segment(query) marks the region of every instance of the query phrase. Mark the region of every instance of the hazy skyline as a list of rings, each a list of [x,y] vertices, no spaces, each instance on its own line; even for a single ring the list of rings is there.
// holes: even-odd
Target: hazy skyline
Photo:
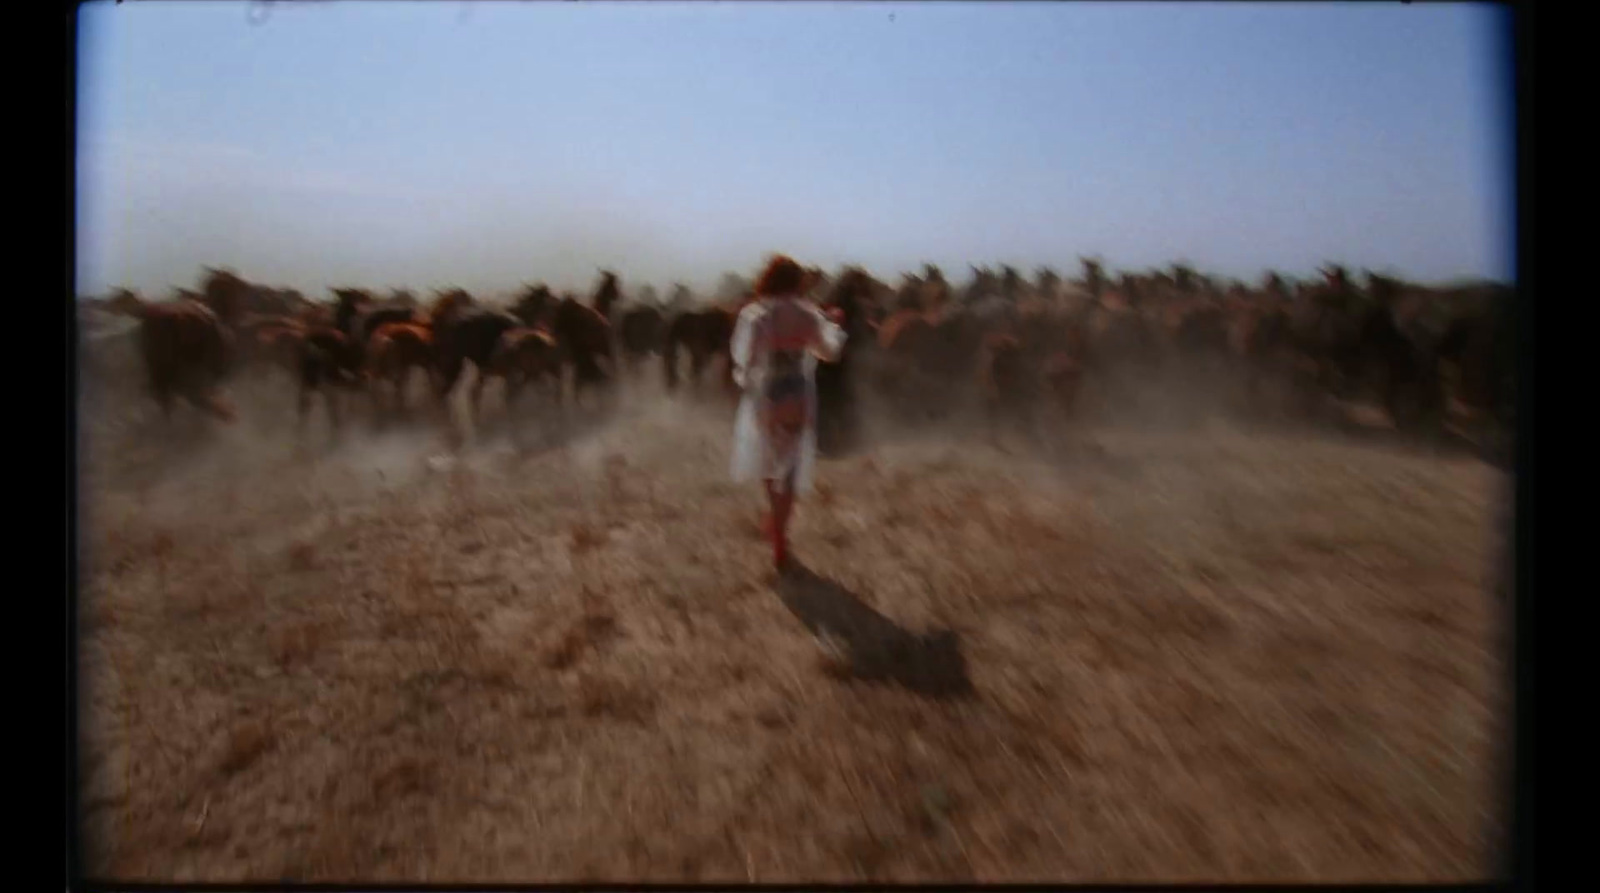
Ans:
[[[78,293],[97,294],[122,284],[152,293],[195,283],[201,264],[231,266],[248,278],[321,295],[333,284],[502,291],[538,278],[563,287],[588,286],[600,265],[619,269],[626,284],[712,283],[723,270],[749,271],[774,249],[829,268],[855,261],[886,277],[929,261],[964,279],[969,262],[1076,270],[1079,254],[1101,254],[1111,267],[1140,268],[1186,260],[1207,271],[1253,279],[1269,267],[1304,276],[1326,259],[1426,279],[1514,276],[1514,174],[1509,13],[1501,7],[1385,4],[381,3],[274,4],[261,24],[247,3],[98,3],[79,7]]]

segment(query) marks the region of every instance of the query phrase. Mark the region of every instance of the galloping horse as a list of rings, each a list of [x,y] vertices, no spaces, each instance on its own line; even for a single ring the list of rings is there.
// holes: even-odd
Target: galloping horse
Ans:
[[[602,270],[602,278],[591,305],[610,325],[615,342],[615,348],[621,359],[631,370],[642,360],[659,349],[662,339],[664,318],[659,308],[647,304],[621,309],[616,306],[622,300],[619,281],[615,273]]]
[[[373,333],[366,349],[367,376],[372,385],[388,381],[393,389],[393,410],[403,413],[405,388],[413,369],[422,369],[434,386],[433,391],[437,389],[433,330],[425,324],[414,322],[393,322],[380,325]],[[381,408],[376,388],[373,393],[375,407]]]
[[[475,421],[478,416],[491,358],[503,334],[523,325],[519,317],[509,312],[474,305],[469,295],[457,288],[440,294],[428,314],[434,342],[434,358],[438,374],[435,393],[440,400],[446,399],[456,386],[467,361],[471,361],[478,371],[471,395],[472,416]]]
[[[861,357],[872,348],[876,330],[870,314],[871,280],[862,270],[847,270],[832,286],[823,304],[825,308],[838,309],[839,323],[846,333],[846,341],[836,362],[819,364],[814,375],[818,400],[817,435],[818,450],[826,454],[835,454],[852,446],[858,437],[860,422],[857,389]]]
[[[505,382],[505,397],[508,411],[512,410],[525,385],[552,382],[555,402],[560,403],[562,353],[557,339],[548,329],[519,327],[508,330],[502,334],[489,358],[486,374],[501,377]]]
[[[548,328],[560,345],[563,356],[574,370],[574,401],[578,400],[585,388],[605,389],[613,380],[615,369],[615,354],[612,338],[612,327],[604,315],[594,308],[583,304],[571,296],[567,296],[555,305]]]
[[[681,347],[689,352],[691,385],[696,387],[705,368],[720,356],[724,362],[724,370],[720,377],[730,393],[736,390],[732,376],[731,341],[738,314],[754,297],[747,296],[734,307],[716,306],[679,313],[668,323],[663,352],[663,367],[666,386],[669,391],[676,390],[679,381],[678,352]]]
[[[200,302],[184,300],[163,304],[149,304],[133,298],[124,302],[129,313],[139,319],[138,340],[151,392],[165,416],[170,417],[174,397],[181,397],[197,408],[226,422],[235,420],[234,408],[216,389],[232,370],[235,350],[233,337],[214,311]]]

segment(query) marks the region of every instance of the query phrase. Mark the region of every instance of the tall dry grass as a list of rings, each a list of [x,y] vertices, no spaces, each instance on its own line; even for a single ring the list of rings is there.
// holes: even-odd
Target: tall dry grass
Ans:
[[[1492,743],[1504,730],[1503,639],[1484,586],[1498,473],[1470,460],[1326,436],[1245,429],[1224,421],[1171,426],[1100,423],[1055,452],[1002,451],[953,433],[903,434],[821,468],[821,488],[801,503],[792,536],[809,573],[773,582],[754,532],[759,494],[726,481],[729,412],[638,390],[614,419],[573,427],[516,452],[495,432],[441,463],[437,432],[419,428],[298,447],[283,434],[289,408],[264,386],[238,431],[162,434],[134,398],[101,395],[86,415],[80,609],[86,868],[94,875],[178,881],[849,881],[1458,881],[1484,877],[1497,820],[1490,788]]]

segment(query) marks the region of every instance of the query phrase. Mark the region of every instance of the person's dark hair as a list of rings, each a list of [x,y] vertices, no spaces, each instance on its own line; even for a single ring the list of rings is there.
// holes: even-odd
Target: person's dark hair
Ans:
[[[755,295],[763,297],[798,293],[805,283],[806,275],[802,267],[794,260],[786,255],[779,254],[773,256],[757,280],[754,287]]]

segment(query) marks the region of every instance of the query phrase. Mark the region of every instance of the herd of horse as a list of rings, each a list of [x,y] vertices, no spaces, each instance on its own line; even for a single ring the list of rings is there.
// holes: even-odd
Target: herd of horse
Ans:
[[[869,388],[907,420],[937,416],[970,394],[993,422],[1031,422],[1042,408],[1070,420],[1086,387],[1112,403],[1137,400],[1138,384],[1158,374],[1185,381],[1231,381],[1244,409],[1314,413],[1332,401],[1366,400],[1383,406],[1396,428],[1429,432],[1462,412],[1509,431],[1514,400],[1513,288],[1491,283],[1431,288],[1367,272],[1361,285],[1340,266],[1325,267],[1319,280],[1293,282],[1271,273],[1257,286],[1222,284],[1186,268],[1111,276],[1089,260],[1079,281],[1069,283],[1045,269],[1030,281],[1011,268],[973,268],[971,282],[956,288],[932,265],[892,286],[856,266],[832,276],[819,269],[808,270],[807,296],[836,312],[849,337],[839,361],[818,366],[819,443],[826,451],[849,444],[859,430],[859,396]],[[241,370],[283,370],[297,385],[301,424],[320,395],[337,427],[340,393],[365,393],[378,414],[404,414],[407,382],[420,371],[437,407],[456,389],[468,361],[477,369],[470,402],[476,415],[486,382],[501,378],[510,414],[529,387],[544,387],[555,402],[592,393],[601,401],[655,358],[669,392],[684,387],[681,366],[687,354],[689,388],[702,388],[707,370],[720,366],[718,386],[733,393],[728,354],[736,316],[752,294],[689,307],[680,287],[674,307],[625,298],[617,274],[603,270],[588,302],[535,283],[505,306],[479,300],[459,288],[439,290],[425,306],[404,291],[381,298],[358,288],[334,288],[331,304],[248,282],[229,270],[207,269],[198,292],[183,290],[172,301],[148,302],[125,290],[100,303],[103,310],[136,318],[138,347],[152,396],[167,414],[180,398],[226,421],[236,413],[223,393],[227,379]]]

